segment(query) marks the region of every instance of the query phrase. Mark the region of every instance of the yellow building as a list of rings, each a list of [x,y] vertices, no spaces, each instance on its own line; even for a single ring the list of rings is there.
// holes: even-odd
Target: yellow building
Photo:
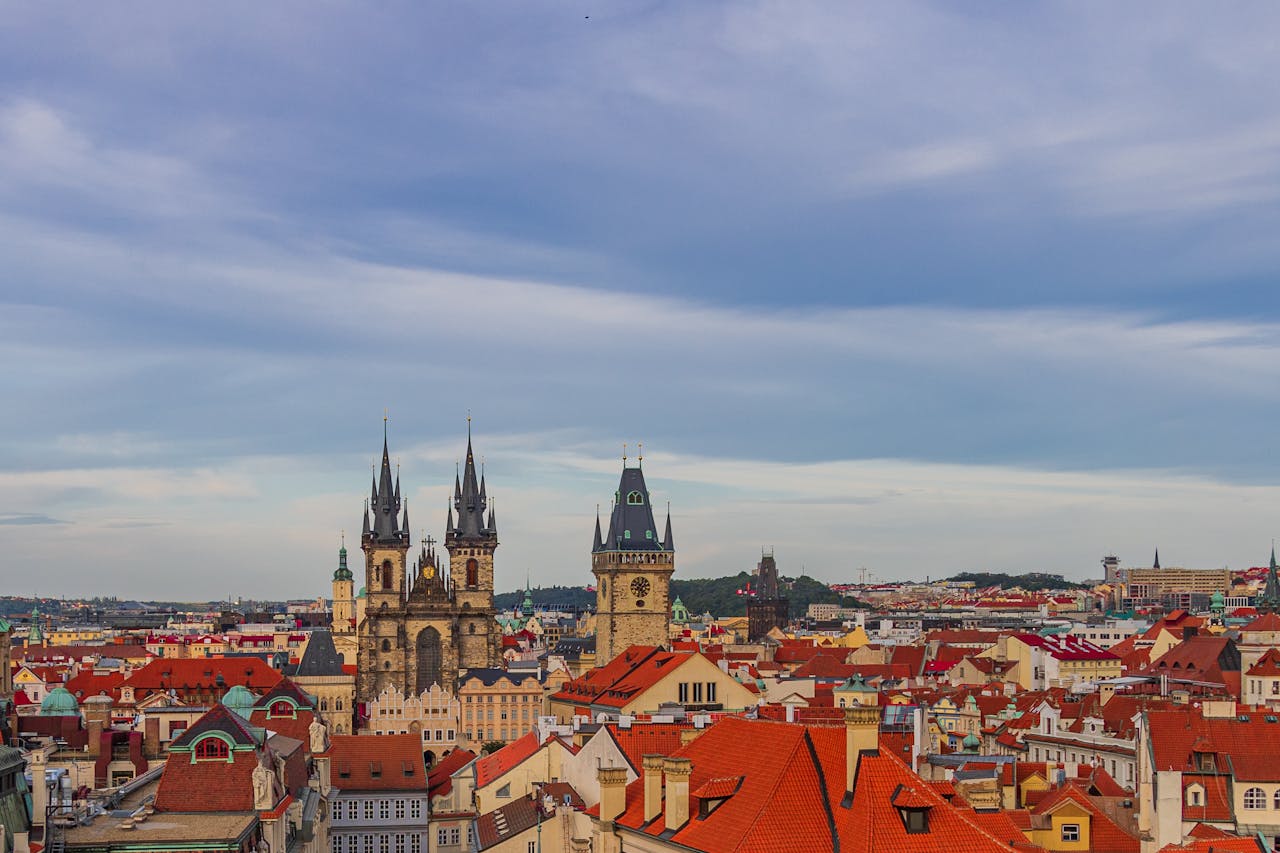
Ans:
[[[508,742],[520,737],[530,730],[544,710],[544,695],[541,683],[536,675],[511,673],[500,669],[468,670],[460,680],[457,696],[461,711],[461,743],[468,748],[477,749],[487,742],[495,741]]]

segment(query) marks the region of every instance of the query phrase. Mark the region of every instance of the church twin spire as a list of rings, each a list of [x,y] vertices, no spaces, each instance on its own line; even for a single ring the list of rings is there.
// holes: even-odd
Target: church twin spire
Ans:
[[[370,537],[379,542],[409,542],[409,528],[407,503],[402,502],[398,470],[393,477],[390,462],[385,417],[384,419],[384,444],[379,474],[373,478],[370,500],[366,508],[364,523],[364,537]]]
[[[490,540],[496,538],[496,514],[489,501],[483,470],[477,475],[470,430],[470,422],[468,418],[468,436],[465,460],[462,474],[455,474],[455,490],[452,503],[447,512],[447,536],[452,539]],[[454,516],[457,512],[456,525]]]

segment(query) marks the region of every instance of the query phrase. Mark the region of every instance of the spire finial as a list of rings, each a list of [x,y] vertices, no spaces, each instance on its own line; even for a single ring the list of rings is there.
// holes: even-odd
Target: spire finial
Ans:
[[[625,466],[627,459],[627,445],[624,441],[623,446],[622,460]]]
[[[345,548],[345,529],[340,531],[341,547]]]
[[[643,461],[643,442],[638,442],[638,461],[641,468]]]

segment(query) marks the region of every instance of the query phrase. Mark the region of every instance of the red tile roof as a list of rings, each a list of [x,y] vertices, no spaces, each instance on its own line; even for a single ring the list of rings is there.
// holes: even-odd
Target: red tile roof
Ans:
[[[224,691],[237,684],[246,686],[250,690],[259,694],[274,687],[282,678],[281,674],[256,657],[214,657],[193,659],[154,659],[132,673],[122,686],[134,688],[136,698],[140,699],[157,691],[175,690],[181,695],[185,690]]]
[[[356,735],[335,735],[330,737],[330,750],[326,753],[331,759],[331,777],[333,786],[344,791],[424,791],[428,783],[421,742],[417,734]]]
[[[455,772],[476,758],[476,753],[465,749],[458,748],[452,750],[438,761],[428,774],[428,786],[429,796],[433,798],[447,796],[452,790],[452,777]]]
[[[741,777],[742,781],[712,813],[699,819],[696,797],[690,806],[691,819],[671,835],[671,842],[700,850],[813,853],[838,849],[858,853],[887,850],[905,853],[921,850],[1009,851],[1013,849],[949,804],[896,757],[867,753],[859,758],[858,780],[851,804],[843,805],[845,734],[841,727],[819,728],[726,717],[675,754],[692,760],[691,792],[710,788],[722,795],[729,788],[722,780]],[[644,826],[643,779],[628,785],[625,810],[616,823],[651,836],[665,833],[663,816]],[[929,832],[909,835],[892,800],[910,787],[910,805],[929,809]]]
[[[214,731],[224,734],[237,744],[250,749],[233,749],[230,753],[231,761],[193,761],[191,752],[172,751],[167,760],[154,803],[157,811],[192,812],[252,811],[254,806],[252,775],[264,750],[261,740],[239,716],[218,704],[194,723],[172,744],[176,747],[192,744],[207,732]]]
[[[481,758],[476,763],[476,787],[481,788],[498,778],[536,753],[542,745],[538,738],[537,730],[531,730],[527,734],[492,753]]]
[[[1280,649],[1270,648],[1249,669],[1246,674],[1252,676],[1280,676]]]
[[[628,728],[621,728],[612,723],[606,727],[608,736],[614,741],[635,773],[640,776],[642,768],[642,757],[647,754],[672,755],[681,745],[681,732],[694,729],[692,724],[678,723],[648,723],[632,725]]]
[[[1029,646],[1040,648],[1057,660],[1070,661],[1096,660],[1100,661],[1117,660],[1116,655],[1092,643],[1070,634],[1044,636],[1030,633],[1016,634],[1018,640]]]
[[[1033,815],[1049,815],[1069,801],[1085,809],[1091,815],[1089,831],[1090,849],[1094,853],[1138,853],[1141,843],[1136,836],[1130,834],[1115,821],[1073,782],[1069,782],[1047,793],[1031,811]]]

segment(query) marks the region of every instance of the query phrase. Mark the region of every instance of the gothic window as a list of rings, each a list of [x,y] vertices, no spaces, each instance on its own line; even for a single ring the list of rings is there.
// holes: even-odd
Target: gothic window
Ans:
[[[389,639],[383,639],[381,643],[381,650],[384,652],[389,652],[391,647]]]
[[[432,684],[440,683],[442,664],[442,650],[440,633],[434,627],[427,627],[419,633],[416,644],[417,648],[417,689],[419,693],[429,689]]]
[[[641,492],[637,491],[633,491],[628,494],[627,500],[628,505],[643,505],[643,496]]]
[[[478,561],[473,558],[467,560],[466,567],[466,586],[471,587],[478,586]]]
[[[207,737],[196,743],[194,759],[198,761],[229,760],[229,745],[218,737]]]
[[[384,560],[381,571],[381,579],[382,589],[388,590],[392,588],[393,572],[392,562],[389,560]]]

